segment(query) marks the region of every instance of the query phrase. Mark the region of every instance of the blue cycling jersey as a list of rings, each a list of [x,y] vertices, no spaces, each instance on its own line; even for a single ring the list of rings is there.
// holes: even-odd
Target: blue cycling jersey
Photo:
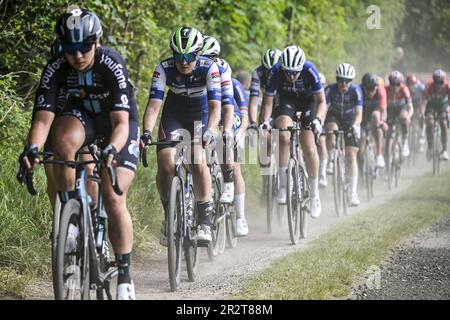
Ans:
[[[351,84],[347,92],[345,93],[341,93],[337,84],[333,83],[328,86],[325,91],[328,108],[328,112],[335,115],[339,115],[341,119],[346,120],[352,120],[355,118],[357,109],[362,109],[363,101],[363,96],[361,88],[359,85]]]
[[[413,90],[410,90],[412,100],[413,104],[414,107],[418,107],[420,104],[422,100],[423,94],[425,90],[425,85],[420,81],[414,85],[414,86]]]
[[[153,75],[149,98],[164,100],[164,91],[167,85],[169,89],[165,103],[164,109],[169,111],[186,115],[202,113],[208,113],[209,108],[208,104],[208,100],[221,100],[221,77],[217,63],[206,57],[200,56],[197,61],[196,66],[192,75],[184,75],[179,72],[175,65],[173,57],[167,59],[161,62],[156,68]]]
[[[255,69],[252,74],[251,84],[250,89],[250,97],[259,97],[260,95],[260,91],[265,89],[267,83],[268,71],[264,66],[261,65]]]
[[[314,94],[323,92],[323,88],[320,79],[319,74],[314,64],[310,61],[306,61],[298,79],[291,83],[286,77],[280,62],[273,66],[269,73],[266,91],[266,96],[273,96],[277,93],[279,94],[280,100],[288,99],[289,100],[299,100],[300,103],[305,105],[309,104]]]
[[[241,116],[244,114],[248,114],[248,97],[243,86],[237,79],[233,78],[232,79],[234,95],[233,103],[234,105],[234,112],[235,114],[239,114]]]

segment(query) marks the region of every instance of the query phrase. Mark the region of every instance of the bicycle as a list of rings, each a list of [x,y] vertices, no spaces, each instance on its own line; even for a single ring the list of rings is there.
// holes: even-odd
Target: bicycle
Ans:
[[[200,244],[197,240],[197,210],[195,210],[195,198],[191,173],[185,167],[184,162],[185,146],[181,146],[177,151],[175,166],[175,173],[170,187],[169,202],[165,226],[166,226],[167,243],[168,265],[169,280],[171,291],[177,291],[181,281],[181,254],[183,249],[185,256],[188,278],[191,282],[195,281],[197,277],[199,260],[198,253],[198,247]],[[169,142],[152,142],[149,146],[165,146],[176,147],[181,141],[175,134]],[[142,162],[144,167],[148,167],[146,148],[142,153]]]
[[[393,121],[388,122],[389,129],[386,138],[386,157],[387,161],[386,166],[388,178],[388,189],[391,190],[393,186],[398,188],[401,169],[402,159],[401,153],[402,147],[402,137],[401,128],[398,117]]]
[[[362,168],[365,186],[366,187],[367,199],[369,202],[374,196],[374,186],[373,188],[374,180],[378,177],[379,169],[376,165],[376,156],[375,149],[371,132],[370,128],[366,126],[365,133],[365,148],[363,156],[363,164]],[[383,126],[381,125],[378,127],[380,128]]]
[[[95,291],[97,299],[104,300],[104,291],[108,299],[112,299],[110,291],[110,282],[118,273],[116,262],[110,260],[106,228],[107,217],[103,204],[99,173],[103,167],[100,160],[100,154],[96,143],[88,146],[89,152],[79,151],[76,155],[90,154],[94,160],[79,161],[43,160],[38,164],[49,164],[64,165],[75,169],[76,182],[74,190],[67,193],[69,199],[65,204],[62,200],[66,198],[63,192],[58,192],[58,197],[61,205],[55,206],[52,230],[52,268],[55,299],[60,300],[71,300],[78,298],[84,300],[93,298],[91,290]],[[26,184],[29,194],[37,195],[34,185],[32,172],[26,172],[22,166],[17,174],[17,178],[22,185]],[[97,209],[91,210],[92,200],[87,191],[87,181],[93,181],[99,184],[97,203]],[[107,169],[114,191],[119,195],[123,194],[118,185],[115,170],[109,165]],[[94,176],[87,176],[85,166],[89,164],[95,164]],[[74,231],[69,238],[69,229],[79,231],[73,240]],[[52,156],[52,153],[44,153],[40,152],[39,155]],[[63,208],[57,212],[59,206]]]
[[[344,130],[333,130],[328,132],[330,134],[334,134],[336,138],[336,141],[334,149],[334,158],[330,160],[333,162],[333,188],[335,208],[337,216],[341,217],[342,213],[347,216],[348,212],[348,207],[349,185],[347,181],[346,165],[345,152],[345,145]]]
[[[433,135],[432,150],[433,172],[433,176],[438,176],[440,174],[441,156],[441,133],[441,127],[439,113],[435,108],[434,113]],[[448,124],[448,119],[447,122]]]
[[[300,124],[297,120],[293,126],[283,129],[278,129],[281,131],[288,131],[291,133],[290,142],[290,158],[288,163],[287,176],[287,212],[289,233],[292,244],[297,244],[299,238],[305,238],[307,229],[306,222],[306,216],[309,211],[310,193],[307,173],[303,159],[299,154],[300,138],[299,136],[302,129]],[[318,139],[316,136],[316,144]]]

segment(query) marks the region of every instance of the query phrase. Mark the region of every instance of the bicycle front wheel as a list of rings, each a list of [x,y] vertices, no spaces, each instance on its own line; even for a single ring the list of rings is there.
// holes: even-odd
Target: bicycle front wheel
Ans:
[[[209,259],[212,260],[216,256],[223,253],[225,248],[226,237],[225,232],[225,223],[223,213],[223,207],[220,202],[220,196],[223,189],[223,180],[222,173],[216,165],[214,172],[212,181],[213,195],[213,199],[214,209],[212,215],[212,240],[208,246],[207,249]]]
[[[193,186],[189,184],[189,193],[188,200],[190,203],[184,207],[189,207],[192,211],[185,214],[184,217],[191,216],[192,220],[191,223],[186,223],[186,227],[189,237],[185,236],[183,243],[186,261],[187,271],[189,281],[193,282],[197,278],[199,262],[197,242],[192,240],[196,238],[197,228],[197,224],[194,222],[197,221],[196,207],[194,203],[194,193]]]
[[[56,259],[55,272],[56,274],[54,278],[55,296],[56,300],[82,300],[89,299],[90,280],[89,277],[89,247],[85,240],[88,238],[86,227],[83,222],[83,212],[79,201],[75,199],[70,199],[65,205],[61,217],[59,228],[59,232],[56,250]]]
[[[169,279],[171,291],[176,291],[180,285],[181,279],[181,245],[182,241],[181,232],[181,217],[183,210],[183,193],[180,179],[174,176],[171,186],[166,225],[167,229],[167,245]]]
[[[299,238],[299,234],[300,228],[299,229],[300,199],[300,195],[299,176],[298,167],[295,160],[291,158],[288,163],[287,178],[287,210],[289,233],[292,244],[297,244]]]
[[[339,156],[337,155],[336,154],[333,160],[333,187],[334,199],[336,215],[340,217],[342,212],[341,208],[342,204],[342,196],[343,192],[342,187],[343,187],[340,180],[340,171],[339,166],[340,162],[338,160]]]

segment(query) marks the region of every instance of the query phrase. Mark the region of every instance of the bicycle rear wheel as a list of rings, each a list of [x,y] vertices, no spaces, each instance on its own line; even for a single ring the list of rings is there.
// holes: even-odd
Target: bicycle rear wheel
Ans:
[[[187,199],[189,202],[185,207],[190,208],[188,212],[184,214],[185,220],[188,215],[192,215],[190,224],[188,221],[186,224],[186,229],[190,236],[185,235],[183,242],[188,277],[189,281],[194,282],[197,278],[199,262],[197,242],[195,241],[197,232],[197,214],[196,207],[194,201],[195,198],[194,193],[193,186],[189,184],[189,193]]]
[[[310,197],[310,193],[309,184],[306,172],[302,164],[298,166],[299,170],[299,177],[300,203],[300,210],[299,221],[300,237],[304,239],[307,237],[307,214],[309,213]]]
[[[300,196],[299,175],[298,168],[295,160],[291,158],[288,163],[287,176],[287,210],[289,233],[292,244],[297,244],[299,238],[300,230],[299,226],[300,218]]]
[[[167,237],[167,245],[169,280],[171,291],[176,291],[178,288],[181,281],[181,245],[182,241],[181,232],[181,216],[183,212],[183,198],[181,182],[178,177],[174,177],[171,186],[166,225]]]
[[[55,282],[55,298],[58,300],[82,300],[89,299],[90,280],[89,277],[89,247],[85,240],[87,239],[88,235],[86,226],[83,221],[83,211],[78,200],[74,199],[70,199],[65,205],[61,217],[56,251]]]
[[[60,199],[58,194],[57,192],[55,202],[52,219],[52,226],[51,241],[52,249],[51,254],[53,285],[54,291],[55,293],[57,289],[56,284],[56,266],[57,246],[58,236],[60,223],[61,213],[61,207],[62,207]]]

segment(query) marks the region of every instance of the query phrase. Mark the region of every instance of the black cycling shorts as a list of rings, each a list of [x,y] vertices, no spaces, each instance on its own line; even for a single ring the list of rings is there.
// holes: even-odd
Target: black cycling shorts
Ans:
[[[328,112],[326,118],[325,122],[325,126],[329,123],[336,123],[339,129],[344,131],[345,145],[348,146],[355,147],[359,147],[359,139],[352,133],[351,128],[353,124],[354,120],[347,119],[343,119],[339,115],[335,114],[332,112]]]
[[[297,121],[297,112],[301,112],[300,121],[303,129],[307,128],[314,119],[316,115],[316,110],[314,102],[311,98],[307,103],[301,103],[292,99],[285,98],[280,96],[279,102],[279,106],[275,110],[272,117],[276,120],[279,116],[289,116],[293,121]]]

